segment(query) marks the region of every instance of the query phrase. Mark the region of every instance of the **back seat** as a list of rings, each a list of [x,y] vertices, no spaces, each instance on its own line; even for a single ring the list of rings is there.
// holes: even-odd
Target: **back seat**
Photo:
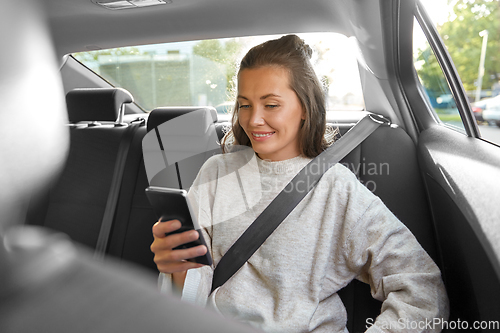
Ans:
[[[387,207],[411,230],[422,246],[436,262],[439,265],[432,219],[418,163],[415,144],[403,129],[393,126],[381,126],[340,162],[353,171],[364,185],[383,200]],[[348,328],[350,332],[365,332],[368,318],[374,320],[380,312],[381,303],[370,296],[370,286],[355,280],[339,292],[348,314]],[[351,127],[345,124],[341,130],[346,130]]]
[[[113,226],[107,247],[109,254],[138,263],[143,262],[143,256],[137,256],[137,252],[148,255],[151,262],[152,258],[149,249],[134,251],[129,247],[135,245],[135,238],[130,236],[130,232],[135,232],[128,220],[136,212],[133,205],[136,182],[142,162],[142,138],[146,133],[143,118],[133,134],[130,130],[130,121],[123,123],[124,104],[132,102],[133,98],[127,91],[117,88],[103,89],[76,89],[68,93],[66,97],[68,112],[70,139],[70,146],[66,164],[58,180],[44,196],[34,199],[27,216],[27,224],[41,225],[67,234],[75,241],[88,247],[95,249],[98,242],[102,222],[109,198],[110,191],[116,171],[116,164],[120,147],[126,138],[130,146],[127,150],[123,180],[119,183],[120,189],[114,217]],[[152,238],[149,230],[142,232]],[[141,235],[142,227],[137,234]],[[150,218],[154,219],[152,212]]]
[[[102,126],[71,127],[71,146],[67,165],[58,183],[42,205],[44,213],[40,214],[40,209],[31,211],[29,223],[40,224],[65,232],[76,241],[95,248],[118,147],[124,131],[120,127]],[[379,127],[373,134],[347,156],[341,162],[353,171],[364,184],[384,201],[391,210],[412,232],[438,265],[432,221],[418,164],[415,144],[404,130],[395,126]],[[156,218],[143,191],[149,184],[142,154],[142,142],[147,133],[163,123],[185,113],[200,109],[199,107],[169,108],[153,110],[149,116],[147,128],[143,126],[138,129],[131,142],[117,208],[106,254],[143,266],[156,273],[156,268],[149,247],[152,241],[151,228]],[[380,302],[371,298],[369,285],[354,281],[339,293],[348,311],[348,328],[350,332],[366,331],[366,318],[375,318],[380,311]],[[159,185],[178,187],[177,173],[172,170],[163,174]],[[218,136],[222,139],[223,129],[230,123],[215,123]],[[190,168],[188,178],[193,180],[201,164],[197,163],[195,168]],[[354,124],[334,124],[344,132]]]

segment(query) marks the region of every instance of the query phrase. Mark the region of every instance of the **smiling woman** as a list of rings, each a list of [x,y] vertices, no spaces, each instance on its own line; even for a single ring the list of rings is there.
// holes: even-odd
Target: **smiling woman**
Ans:
[[[208,243],[186,250],[177,247],[200,237],[190,231],[175,233],[182,226],[176,219],[159,223],[153,227],[154,240],[151,246],[161,277],[162,290],[171,290],[173,286],[182,291],[183,298],[213,309],[227,317],[234,318],[268,332],[345,332],[347,323],[345,307],[338,294],[339,290],[357,277],[370,284],[374,296],[384,303],[380,314],[368,332],[380,332],[379,327],[402,320],[409,321],[444,319],[448,318],[448,302],[439,269],[412,234],[375,195],[357,181],[353,173],[340,164],[335,164],[325,172],[305,198],[295,206],[287,201],[282,206],[292,205],[292,209],[280,225],[224,284],[210,285],[217,280],[217,271],[233,247],[267,211],[274,209],[275,198],[289,189],[289,182],[305,167],[318,161],[312,160],[326,148],[326,115],[324,93],[309,60],[313,51],[297,35],[289,35],[255,46],[243,57],[238,74],[238,109],[233,113],[232,130],[226,134],[224,143],[232,138],[234,145],[249,146],[253,149],[233,150],[213,156],[204,163],[187,195],[194,208],[192,213],[203,227],[199,230]],[[214,265],[199,265],[189,260],[207,252],[211,253]],[[236,169],[243,161],[254,161],[244,167]],[[434,327],[429,332],[437,332],[440,328]],[[296,186],[294,192],[304,191]],[[277,219],[274,210],[270,217]],[[226,170],[236,170],[229,175]]]
[[[293,34],[261,44],[251,49],[245,56],[241,62],[238,79],[238,100],[239,110],[233,114],[232,131],[226,137],[223,144],[234,136],[236,144],[251,146],[261,158],[277,161],[295,157],[301,154],[307,157],[315,157],[331,143],[329,134],[325,139],[326,123],[325,94],[310,62],[312,50],[303,40]]]
[[[228,221],[246,212],[242,223],[218,223],[207,226],[207,242],[215,263],[267,202],[308,158],[301,155],[280,161],[261,160],[256,153],[275,160],[284,146],[268,145],[289,131],[308,127],[296,113],[292,123],[275,121],[280,113],[287,111],[293,99],[279,100],[270,93],[284,97],[283,92],[250,90],[243,86],[263,79],[240,77],[244,108],[236,108],[238,62],[253,46],[294,32],[313,49],[311,61],[326,102],[327,124],[343,135],[368,112],[390,119],[341,161],[324,180],[335,192],[308,192],[309,207],[297,206],[290,224],[285,221],[261,251],[215,294],[215,304],[223,313],[260,323],[271,331],[279,331],[273,325],[283,325],[282,331],[334,331],[325,324],[332,316],[342,332],[391,327],[374,319],[402,305],[398,287],[409,267],[433,267],[419,249],[381,275],[377,269],[390,265],[393,253],[356,252],[364,238],[379,245],[385,238],[404,247],[414,247],[406,226],[439,267],[450,301],[450,320],[500,322],[500,184],[500,138],[500,128],[486,122],[498,94],[500,23],[498,16],[500,0],[251,0],[175,0],[151,7],[135,7],[157,1],[118,1],[131,9],[111,10],[113,0],[30,0],[5,2],[2,12],[2,65],[4,125],[1,154],[19,150],[17,157],[2,159],[6,183],[1,194],[7,213],[18,206],[20,219],[5,218],[9,223],[27,217],[26,222],[67,233],[73,240],[109,257],[140,265],[151,272],[155,283],[159,271],[150,249],[155,214],[144,193],[153,180],[148,174],[148,156],[158,157],[160,186],[189,188],[197,174],[208,179],[219,161],[242,155],[222,154],[199,171],[206,158],[189,158],[167,167],[161,150],[189,140],[180,130],[181,138],[164,139],[161,124],[186,113],[204,115],[185,126],[191,130],[203,124],[218,134],[203,136],[208,146],[215,145],[231,125],[231,113],[235,110],[241,114],[241,132],[253,147],[242,147],[255,160],[263,178],[227,177],[229,186],[193,194],[202,221]],[[54,318],[72,329],[100,323],[117,331],[182,331],[175,326],[178,321],[202,326],[185,332],[222,332],[211,324],[227,325],[214,315],[208,322],[176,302],[173,307],[136,308],[131,301],[141,299],[120,291],[120,306],[106,306],[113,300],[95,286],[109,289],[107,284],[92,283],[94,277],[80,275],[93,292],[72,299],[71,313],[75,314],[75,300],[87,302],[94,293],[102,308],[115,311],[115,318],[93,307],[93,320],[81,316],[74,318],[65,308],[42,318]],[[41,29],[28,30],[41,17],[47,25],[59,67],[65,95],[84,90],[85,100],[100,105],[67,109],[72,120],[75,112],[84,117],[62,129],[69,137],[69,154],[62,173],[55,184],[35,198],[40,179],[12,177],[35,165],[38,171],[60,159],[64,151],[56,145],[64,140],[55,111],[64,100],[50,101],[48,65],[36,66],[46,49],[39,47]],[[108,106],[97,97],[102,88],[112,92],[124,87],[134,97],[135,103]],[[23,328],[30,313],[18,311],[8,297],[4,299],[0,316],[0,332],[9,332],[3,310],[15,312]],[[427,287],[416,287],[403,296],[425,308],[427,299],[440,293]],[[356,208],[357,199],[373,199],[371,191],[395,214],[390,216],[379,201],[373,201],[364,219]],[[211,276],[206,267],[189,271],[187,281],[202,281]],[[378,212],[385,224],[401,226],[394,216],[404,224],[399,234],[387,234],[393,228],[377,228]],[[288,82],[302,106],[306,106],[288,74],[268,72]],[[30,208],[25,215],[18,197],[21,190],[31,195]],[[44,150],[40,131],[50,132],[54,149]],[[155,155],[142,150],[141,141],[152,136]],[[140,312],[157,317],[152,326],[137,319]],[[35,311],[49,309],[44,301],[26,305]],[[45,14],[35,15],[29,10],[36,1]],[[61,285],[47,299],[66,295]],[[37,151],[15,149],[30,141]],[[265,197],[258,208],[253,200],[258,193]],[[356,273],[336,274],[347,266]],[[31,297],[43,289],[32,285]],[[248,191],[239,192],[240,184],[249,185]],[[55,330],[34,324],[41,332]],[[179,153],[191,156],[192,151],[186,148]],[[29,42],[17,36],[24,31]],[[40,278],[38,272],[24,277]],[[17,82],[28,86],[16,90]],[[20,133],[12,140],[8,133]]]

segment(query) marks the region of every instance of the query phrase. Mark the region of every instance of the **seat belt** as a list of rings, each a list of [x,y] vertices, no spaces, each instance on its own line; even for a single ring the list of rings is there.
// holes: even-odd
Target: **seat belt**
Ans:
[[[288,184],[245,231],[225,254],[215,268],[212,283],[211,293],[216,289],[221,286],[238,271],[241,267],[255,252],[318,182],[324,173],[348,154],[378,128],[381,124],[390,125],[390,121],[380,115],[368,114],[332,145],[308,163]]]
[[[144,124],[144,118],[140,121],[130,123],[121,140],[119,146],[112,179],[103,217],[94,255],[94,259],[102,260],[104,257],[106,252],[114,218],[117,206],[127,158],[130,146],[137,129]]]

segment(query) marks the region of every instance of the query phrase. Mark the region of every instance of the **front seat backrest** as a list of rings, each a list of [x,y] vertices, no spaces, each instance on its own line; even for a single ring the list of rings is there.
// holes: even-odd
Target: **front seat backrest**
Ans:
[[[189,189],[204,162],[212,155],[220,153],[220,146],[214,124],[217,120],[215,109],[209,107],[185,108],[168,107],[156,109],[151,112],[148,121],[148,132],[143,140],[143,148],[144,160],[149,184],[155,186]]]

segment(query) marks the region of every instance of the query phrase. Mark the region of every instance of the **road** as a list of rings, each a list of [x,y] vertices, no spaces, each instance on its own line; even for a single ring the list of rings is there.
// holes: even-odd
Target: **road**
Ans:
[[[479,125],[479,129],[481,134],[481,137],[487,140],[495,143],[500,146],[500,127],[496,126],[483,125]]]

